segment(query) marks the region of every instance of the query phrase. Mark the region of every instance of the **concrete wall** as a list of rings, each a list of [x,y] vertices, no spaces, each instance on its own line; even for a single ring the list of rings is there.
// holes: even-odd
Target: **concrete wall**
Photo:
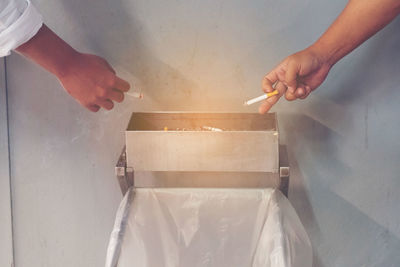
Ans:
[[[333,20],[344,6],[346,1],[313,0],[291,1],[256,0],[252,1],[194,0],[161,1],[155,0],[57,0],[53,1],[35,0],[35,4],[44,15],[47,24],[75,47],[83,51],[96,53],[108,59],[121,75],[143,91],[146,96],[142,102],[130,98],[110,112],[88,113],[66,94],[54,77],[15,53],[7,58],[9,99],[11,162],[14,215],[16,267],[29,266],[103,266],[107,242],[117,206],[121,197],[113,172],[113,166],[123,145],[123,132],[132,111],[171,110],[228,111],[256,111],[256,107],[244,108],[241,104],[243,100],[260,94],[260,81],[263,75],[287,55],[305,47],[315,40]],[[307,100],[293,103],[282,102],[273,110],[279,113],[282,141],[288,145],[292,171],[290,198],[306,228],[314,247],[315,266],[400,266],[400,216],[398,205],[400,198],[400,143],[399,139],[400,65],[400,20],[398,19],[387,28],[335,66],[324,85]]]

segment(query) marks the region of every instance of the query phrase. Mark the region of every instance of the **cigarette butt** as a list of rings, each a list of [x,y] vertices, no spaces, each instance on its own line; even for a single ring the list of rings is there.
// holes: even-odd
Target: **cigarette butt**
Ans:
[[[224,131],[223,130],[219,128],[207,126],[203,126],[202,128],[209,131],[220,132]]]

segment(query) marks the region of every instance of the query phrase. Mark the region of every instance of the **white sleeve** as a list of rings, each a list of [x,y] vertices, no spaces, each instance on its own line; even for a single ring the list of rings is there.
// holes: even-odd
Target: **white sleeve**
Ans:
[[[41,27],[43,23],[42,17],[29,0],[0,0],[0,57],[9,55],[11,50],[12,50],[31,39],[38,31]]]

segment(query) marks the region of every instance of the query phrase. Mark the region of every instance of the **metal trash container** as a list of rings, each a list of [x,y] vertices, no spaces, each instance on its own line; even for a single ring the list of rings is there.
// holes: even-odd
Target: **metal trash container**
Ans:
[[[132,114],[126,132],[125,146],[116,167],[116,174],[123,193],[131,186],[140,187],[198,187],[263,188],[270,187],[279,188],[286,196],[289,179],[289,169],[285,147],[279,144],[279,133],[276,113],[270,113],[263,115],[251,113],[200,113],[178,112],[157,112],[145,113],[139,112]]]
[[[106,267],[150,266],[183,267],[211,267],[238,266],[261,267],[307,267],[312,265],[312,252],[309,239],[293,208],[281,191],[287,194],[289,171],[286,158],[280,145],[276,114],[209,113],[155,112],[151,113],[133,113],[126,132],[126,145],[116,166],[116,175],[125,196],[118,211],[107,254]]]

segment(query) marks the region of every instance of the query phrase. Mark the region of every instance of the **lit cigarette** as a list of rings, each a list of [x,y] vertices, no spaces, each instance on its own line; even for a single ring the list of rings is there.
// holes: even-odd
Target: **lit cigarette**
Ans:
[[[136,98],[143,99],[143,94],[140,92],[127,92],[126,94],[129,96]]]
[[[249,100],[244,102],[244,105],[247,106],[248,106],[255,103],[259,102],[268,98],[275,95],[277,95],[280,93],[276,90],[272,91],[274,92],[270,92],[255,98]]]

